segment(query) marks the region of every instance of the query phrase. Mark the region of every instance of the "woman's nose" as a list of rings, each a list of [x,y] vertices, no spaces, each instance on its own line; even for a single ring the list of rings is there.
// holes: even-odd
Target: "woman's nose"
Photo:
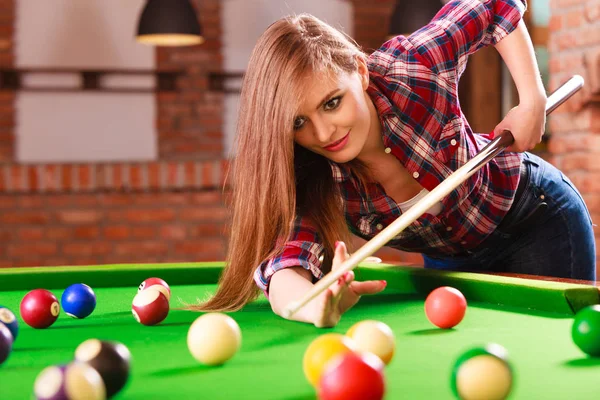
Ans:
[[[328,144],[331,142],[333,134],[335,133],[335,128],[334,124],[328,122],[322,119],[315,121],[313,121],[315,129],[315,133],[316,137],[323,145]]]

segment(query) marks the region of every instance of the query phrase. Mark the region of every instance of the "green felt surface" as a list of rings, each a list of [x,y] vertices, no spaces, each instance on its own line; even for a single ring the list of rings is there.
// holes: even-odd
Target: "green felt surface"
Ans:
[[[25,325],[19,317],[20,333],[10,358],[0,368],[0,399],[30,399],[36,375],[46,366],[69,361],[77,345],[86,339],[95,338],[121,341],[131,350],[133,359],[131,380],[117,399],[310,399],[316,398],[314,391],[303,376],[302,356],[309,343],[321,334],[333,331],[343,333],[353,324],[364,319],[376,319],[387,323],[395,332],[397,348],[395,357],[386,369],[387,399],[453,399],[449,380],[454,361],[464,350],[491,342],[502,344],[508,351],[516,377],[511,399],[529,399],[596,398],[599,391],[600,360],[587,358],[573,343],[570,336],[573,314],[570,296],[580,305],[597,302],[596,288],[591,287],[466,274],[436,273],[408,268],[362,268],[356,271],[359,277],[387,279],[390,283],[385,293],[365,298],[332,329],[318,329],[307,324],[286,321],[274,315],[264,298],[231,315],[242,328],[243,342],[240,352],[223,367],[206,367],[198,364],[187,351],[186,338],[188,327],[200,314],[173,309],[162,324],[152,327],[140,326],[131,315],[130,306],[140,281],[149,276],[171,277],[172,295],[171,307],[178,308],[179,301],[193,302],[214,292],[218,263],[206,267],[188,264],[172,266],[107,266],[87,268],[87,282],[94,286],[99,304],[91,316],[83,320],[74,320],[62,313],[56,323],[46,330],[36,330]],[[60,297],[66,285],[81,280],[73,268],[66,267],[55,270],[50,268],[0,271],[0,302],[18,314],[18,304],[30,287],[23,279],[53,282],[55,296]],[[461,287],[470,304],[465,319],[453,330],[439,330],[428,322],[423,311],[424,298],[429,287],[446,284]],[[180,273],[198,280],[197,285],[184,284]],[[20,287],[13,291],[6,286],[6,277]]]

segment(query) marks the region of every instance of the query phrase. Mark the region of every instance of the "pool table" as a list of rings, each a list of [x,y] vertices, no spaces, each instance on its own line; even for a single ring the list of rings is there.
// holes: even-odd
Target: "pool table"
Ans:
[[[600,302],[599,289],[593,284],[563,282],[461,272],[432,271],[412,266],[388,264],[361,264],[356,270],[357,279],[387,279],[387,289],[379,295],[366,296],[346,314],[335,328],[319,329],[311,325],[286,320],[274,315],[264,296],[231,315],[241,327],[243,337],[241,350],[225,365],[217,367],[204,366],[195,361],[187,349],[186,338],[189,326],[200,314],[179,309],[184,302],[192,303],[213,293],[224,263],[206,263],[115,265],[0,269],[0,303],[17,314],[20,330],[11,355],[0,368],[0,399],[31,399],[35,378],[44,367],[70,361],[78,344],[90,338],[120,341],[132,352],[132,373],[126,387],[115,397],[119,399],[315,399],[315,392],[303,375],[302,362],[304,351],[313,339],[327,332],[345,333],[353,323],[367,319],[376,319],[389,325],[395,334],[397,348],[394,358],[386,368],[386,399],[452,399],[450,377],[453,363],[464,350],[487,343],[499,343],[507,349],[516,375],[510,399],[596,399],[600,392],[600,359],[589,358],[573,344],[570,331],[574,314],[583,307]],[[57,321],[48,329],[36,330],[26,325],[18,314],[20,301],[29,289],[42,288],[50,289],[59,299],[66,286],[80,281],[91,286],[97,295],[97,308],[87,319],[75,320],[61,312]],[[152,276],[162,277],[172,286],[171,310],[165,321],[155,326],[143,326],[136,322],[131,312],[131,303],[141,281]],[[445,285],[456,287],[464,293],[469,305],[464,319],[456,328],[446,330],[438,329],[429,322],[424,313],[424,299],[432,289]]]

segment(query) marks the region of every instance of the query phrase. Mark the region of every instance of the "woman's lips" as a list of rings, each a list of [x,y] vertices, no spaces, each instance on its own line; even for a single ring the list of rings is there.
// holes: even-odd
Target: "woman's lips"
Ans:
[[[334,152],[338,151],[344,148],[348,141],[350,132],[348,132],[343,138],[326,147],[323,148],[327,150],[327,151]]]

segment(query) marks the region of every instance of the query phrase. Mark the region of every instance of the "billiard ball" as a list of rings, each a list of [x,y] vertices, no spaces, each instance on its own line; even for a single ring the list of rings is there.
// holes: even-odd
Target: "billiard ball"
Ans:
[[[0,365],[2,365],[8,358],[12,350],[13,340],[13,336],[10,331],[9,328],[2,324],[0,324]]]
[[[471,349],[465,352],[459,357],[455,363],[452,371],[451,382],[452,389],[454,393],[458,398],[466,400],[501,400],[506,398],[511,391],[513,379],[512,367],[509,363],[506,349],[500,345],[496,344],[490,344],[484,347],[479,347]]]
[[[231,359],[238,351],[241,346],[242,337],[240,328],[236,321],[231,317],[222,313],[206,313],[195,320],[190,327],[188,331],[187,338],[188,349],[194,358],[201,363],[209,366],[220,365]]]
[[[96,297],[94,291],[87,285],[81,283],[77,283],[69,286],[63,293],[61,299],[61,305],[66,314],[71,317],[80,319],[85,318],[93,312],[96,306]]]
[[[27,293],[22,300],[20,306],[20,311],[22,319],[33,328],[42,329],[49,327],[55,322],[59,315],[60,311],[60,306],[56,296],[49,291],[44,289],[36,289]]]
[[[145,280],[139,285],[138,289],[138,293],[142,291],[150,288],[154,288],[162,292],[166,296],[167,300],[170,300],[171,292],[169,285],[162,279],[154,277]]]
[[[49,366],[43,369],[38,375],[35,380],[34,387],[34,394],[36,399],[41,400],[102,400],[106,399],[106,391],[100,375],[95,369],[84,363],[73,362],[66,365]]]
[[[427,297],[425,303],[425,313],[430,322],[440,328],[447,329],[451,328],[459,324],[462,320],[466,312],[467,304],[465,297],[460,291],[455,288],[444,286],[433,290]]]
[[[131,354],[128,348],[122,343],[106,341],[101,341],[97,339],[90,339],[81,343],[75,350],[75,360],[89,365],[95,369],[100,375],[105,385],[107,398],[110,398],[120,391],[126,384],[130,374]]]
[[[571,333],[572,339],[573,341],[579,349],[588,355],[595,357],[600,357],[600,305],[592,305],[582,309],[576,313],[572,326]]]
[[[158,289],[150,288],[139,292],[134,298],[132,305],[132,312],[136,320],[140,323],[148,326],[157,324],[163,321],[167,317],[169,310],[169,303],[166,297]]]
[[[383,399],[385,392],[385,386],[384,364],[380,358],[371,353],[352,352],[338,355],[333,358],[326,364],[319,382],[318,391],[318,399],[323,400],[379,400]]]
[[[13,341],[17,339],[18,333],[18,323],[16,318],[13,312],[9,309],[3,306],[0,306],[0,323],[1,323],[8,327],[13,337]]]
[[[393,332],[389,326],[382,322],[371,320],[365,320],[355,324],[347,331],[346,335],[354,341],[356,350],[370,352],[379,357],[385,365],[389,364],[393,357],[395,350],[395,338]]]
[[[318,384],[325,366],[332,358],[340,354],[354,352],[356,348],[355,344],[348,336],[337,333],[326,333],[318,337],[311,342],[305,351],[303,358],[303,370],[306,378],[311,385],[316,388]]]

